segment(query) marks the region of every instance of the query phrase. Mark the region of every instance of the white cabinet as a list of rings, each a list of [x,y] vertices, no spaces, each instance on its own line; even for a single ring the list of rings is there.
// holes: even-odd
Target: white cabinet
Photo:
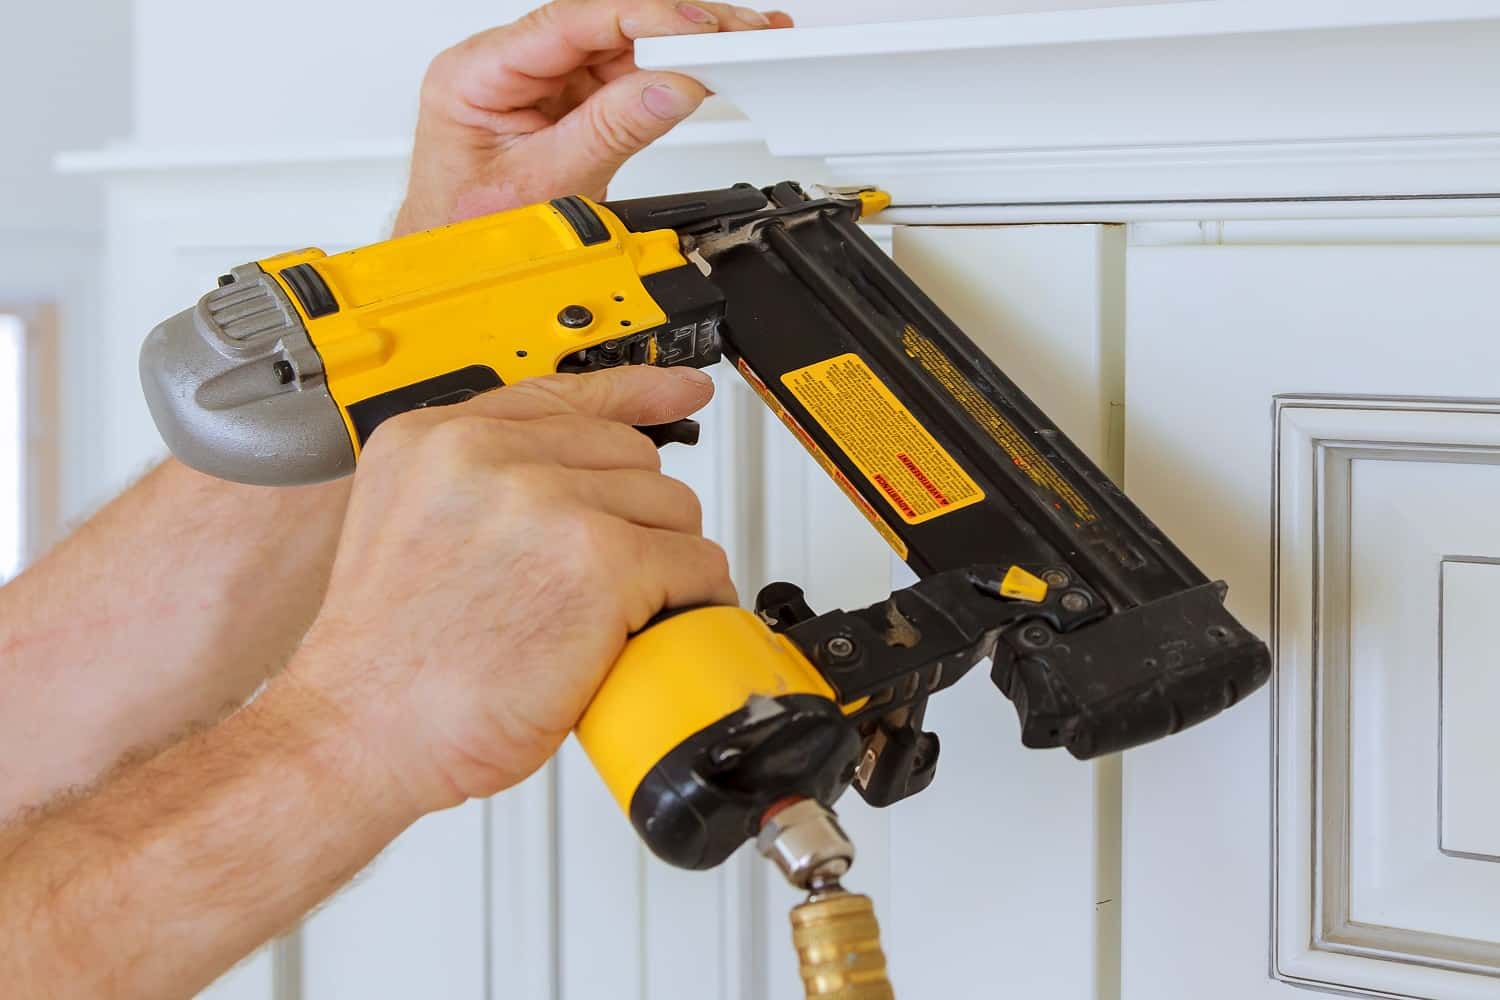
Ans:
[[[1092,765],[1018,747],[1013,711],[981,669],[933,702],[927,722],[945,741],[934,787],[886,811],[844,806],[861,854],[850,884],[875,896],[901,997],[1049,996],[1058,1000],[1291,1000],[1309,986],[1367,996],[1461,1000],[1500,996],[1500,666],[1488,633],[1500,586],[1500,82],[1500,9],[1487,0],[1271,3],[1220,1],[651,42],[641,63],[696,72],[750,117],[691,126],[631,167],[616,195],[794,178],[880,184],[894,193],[888,242],[897,260],[1135,499],[1208,574],[1228,580],[1232,611],[1275,645],[1275,683],[1209,724]],[[295,936],[230,975],[211,995],[259,1000],[438,995],[475,1000],[777,1000],[798,995],[784,913],[795,897],[748,851],[715,873],[677,873],[648,858],[574,746],[519,790],[426,820]],[[87,366],[104,413],[96,491],[115,486],[157,449],[134,382],[138,337],[226,265],[296,244],[350,245],[378,235],[403,178],[399,140],[364,143],[299,159],[283,150],[166,155],[146,148],[75,163],[110,172],[106,331]],[[724,372],[704,448],[672,454],[671,467],[705,495],[708,529],[728,545],[743,596],[778,578],[804,585],[814,609],[869,603],[891,588],[891,554],[749,391]]]
[[[1500,250],[1497,245],[1311,245],[1134,247],[1129,254],[1126,489],[1200,562],[1231,580],[1231,602],[1250,625],[1276,640],[1276,689],[1194,732],[1128,756],[1125,788],[1124,943],[1127,998],[1253,997],[1286,991],[1266,979],[1267,965],[1284,980],[1373,993],[1456,999],[1500,996],[1500,868],[1494,862],[1500,770],[1496,654],[1487,637],[1500,543],[1500,340],[1493,332]]]

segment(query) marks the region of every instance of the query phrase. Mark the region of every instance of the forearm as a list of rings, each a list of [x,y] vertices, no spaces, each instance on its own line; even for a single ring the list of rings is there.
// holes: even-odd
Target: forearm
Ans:
[[[348,880],[416,817],[338,715],[287,679],[275,681],[255,703],[219,725],[119,774],[96,793],[0,835],[0,942],[0,981],[13,997],[92,996],[164,998],[191,995]]]
[[[90,783],[125,752],[143,746],[158,746],[194,722],[211,721],[245,699],[288,658],[319,605],[347,496],[347,483],[295,489],[260,488],[220,482],[169,460],[117,499],[0,594],[0,820],[69,786]]]

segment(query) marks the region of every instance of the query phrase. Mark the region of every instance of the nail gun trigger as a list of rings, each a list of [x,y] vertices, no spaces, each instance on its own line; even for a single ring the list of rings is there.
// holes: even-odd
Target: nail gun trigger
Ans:
[[[692,447],[700,442],[701,427],[697,420],[685,418],[665,424],[639,427],[635,428],[647,436],[659,449],[669,444],[681,444]]]
[[[805,600],[804,591],[799,586],[786,582],[774,582],[762,588],[756,597],[755,612],[774,632],[783,632],[797,624],[813,619],[816,615]]]

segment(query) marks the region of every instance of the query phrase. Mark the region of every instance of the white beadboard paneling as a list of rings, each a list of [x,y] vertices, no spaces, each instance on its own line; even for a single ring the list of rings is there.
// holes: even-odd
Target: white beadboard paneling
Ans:
[[[944,741],[936,780],[928,790],[887,810],[890,891],[881,908],[894,984],[913,995],[970,995],[978,983],[999,992],[1085,1000],[1116,995],[1118,772],[1112,762],[1083,764],[1060,752],[1027,750],[1020,745],[1014,709],[994,687],[983,664],[929,705],[926,725]],[[1124,230],[1107,226],[896,229],[893,256],[955,322],[1092,457],[1118,474],[1118,454],[1111,445],[1113,418],[1123,385],[1120,363],[1124,253]]]
[[[239,963],[199,994],[200,1000],[298,1000],[298,998],[278,995],[275,965],[271,946],[266,946]]]
[[[307,1000],[349,1000],[379,996],[414,996],[431,993],[460,1000],[483,1000],[486,890],[481,870],[485,829],[482,803],[472,803],[423,818],[379,857],[356,881],[306,921],[301,932],[302,991]]]
[[[1482,397],[1492,392],[1500,348],[1488,335],[1500,247],[1479,245],[1331,246],[1139,246],[1129,249],[1127,369],[1127,491],[1208,574],[1228,580],[1230,608],[1252,629],[1270,635],[1272,581],[1277,580],[1278,714],[1282,728],[1311,726],[1311,664],[1292,639],[1315,627],[1311,573],[1291,574],[1315,553],[1309,516],[1281,524],[1279,576],[1273,576],[1271,486],[1276,469],[1310,469],[1312,460],[1276,459],[1271,416],[1275,397],[1298,392],[1365,397]],[[1385,996],[1460,997],[1455,979],[1435,988],[1421,965],[1321,952],[1316,976],[1296,964],[1311,939],[1312,888],[1319,873],[1311,823],[1314,789],[1312,743],[1281,739],[1275,759],[1282,802],[1300,805],[1275,815],[1280,840],[1272,841],[1270,709],[1274,698],[1258,694],[1237,709],[1168,741],[1131,751],[1125,763],[1123,911],[1124,1000],[1262,1000],[1299,995],[1270,975]],[[1422,571],[1426,590],[1413,590],[1413,616],[1390,625],[1417,629],[1431,670],[1436,655],[1438,555]],[[1307,913],[1307,936],[1284,921],[1280,956],[1270,956],[1272,852],[1283,872],[1277,888],[1283,916]],[[1312,503],[1321,481],[1310,473],[1281,480],[1282,507]],[[1427,675],[1428,725],[1435,723],[1436,673]],[[1366,823],[1354,844],[1377,845],[1383,831]],[[1394,507],[1397,516],[1421,521],[1422,511],[1409,503]],[[1385,540],[1369,536],[1355,550],[1378,554]],[[1385,775],[1376,770],[1363,787],[1377,798]],[[1431,823],[1437,810],[1435,787],[1421,809]],[[1446,441],[1445,434],[1412,432],[1410,441]],[[1391,739],[1388,752],[1399,753],[1409,744]],[[1437,855],[1436,830],[1424,850]]]
[[[648,1000],[644,988],[644,850],[624,814],[615,803],[575,740],[570,739],[558,756],[558,822],[555,845],[558,869],[558,1000]],[[510,863],[529,864],[531,859],[516,858]]]
[[[1494,558],[1454,557],[1442,561],[1440,586],[1441,752],[1440,773],[1440,848],[1447,853],[1500,863],[1500,796],[1495,795],[1494,718],[1500,707],[1500,669],[1496,669],[1496,654],[1488,633],[1495,609],[1500,606],[1500,562]]]
[[[488,883],[487,911],[486,1000],[557,1000],[560,937],[558,922],[558,861],[555,848],[558,826],[556,758],[522,784],[488,801],[487,849],[480,875]]]

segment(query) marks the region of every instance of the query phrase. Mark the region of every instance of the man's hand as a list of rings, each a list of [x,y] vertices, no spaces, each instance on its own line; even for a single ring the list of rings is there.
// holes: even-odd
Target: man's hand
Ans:
[[[556,0],[509,25],[483,32],[442,53],[433,62],[424,81],[408,194],[395,226],[398,235],[573,193],[601,198],[618,168],[696,109],[707,94],[698,82],[677,74],[637,70],[632,47],[637,38],[792,26],[790,16],[719,3],[666,0]]]
[[[582,376],[559,375],[521,382],[454,407],[408,413],[382,425],[362,455],[325,604],[287,676],[340,708],[374,754],[385,758],[416,811],[426,812],[495,793],[520,781],[551,756],[576,722],[629,635],[665,607],[737,603],[722,549],[701,537],[701,508],[690,488],[661,474],[656,448],[635,427],[683,418],[707,403],[713,388],[706,376],[690,369],[628,367]]]
[[[96,792],[0,830],[0,939],[26,945],[0,949],[0,974],[7,996],[188,996],[338,887],[421,814],[512,785],[542,763],[570,730],[627,638],[663,607],[736,601],[721,549],[701,537],[699,505],[687,486],[660,475],[655,448],[632,426],[684,418],[709,400],[712,384],[696,371],[639,367],[530,380],[449,408],[415,412],[390,420],[372,437],[359,467],[325,604],[293,662],[255,701],[223,722],[115,775]]]

